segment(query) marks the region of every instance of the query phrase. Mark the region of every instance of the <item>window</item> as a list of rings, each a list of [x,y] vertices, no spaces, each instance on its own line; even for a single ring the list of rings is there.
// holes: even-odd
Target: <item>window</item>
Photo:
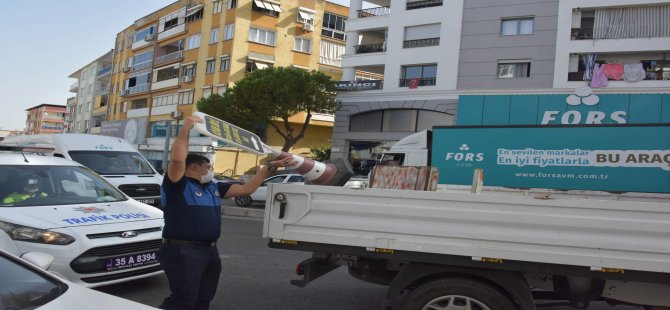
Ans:
[[[304,38],[295,38],[294,47],[294,51],[297,51],[307,53],[311,53],[311,40]]]
[[[215,70],[215,59],[210,59],[212,60],[207,60],[206,65],[206,74],[210,74],[214,72]]]
[[[437,64],[429,64],[427,65],[422,65],[402,66],[402,77],[400,81],[400,87],[407,87],[413,85],[414,82],[416,86],[432,86],[436,85]]]
[[[156,81],[158,82],[173,79],[178,78],[179,74],[179,67],[177,66],[172,66],[174,67],[170,67],[162,69],[157,71],[156,76]]]
[[[259,12],[264,13],[270,16],[277,17],[279,16],[279,13],[282,13],[279,2],[277,2],[266,0],[253,0],[253,4],[252,9],[255,11]]]
[[[274,46],[275,44],[275,39],[276,35],[275,32],[270,31],[251,27],[249,33],[249,41]]]
[[[215,44],[218,40],[219,29],[217,28],[213,28],[215,29],[211,29],[210,36],[209,44]]]
[[[221,57],[220,71],[229,71],[230,69],[230,57]]]
[[[245,72],[252,72],[258,70],[264,69],[273,66],[273,64],[254,60],[248,60],[246,65],[246,69]]]
[[[212,87],[210,86],[207,87],[202,89],[203,94],[202,95],[203,98],[205,98],[209,97],[212,93]]]
[[[320,57],[319,62],[327,65],[341,67],[341,63],[342,57],[341,57],[344,53],[346,47],[342,44],[338,44],[325,40],[321,40]]]
[[[227,4],[226,8],[228,9],[226,10],[230,10],[236,7],[236,0],[228,0],[226,4]]]
[[[194,49],[199,47],[200,45],[200,34],[197,34],[187,38],[186,50]]]
[[[202,5],[198,5],[194,7],[187,10],[186,21],[189,22],[193,22],[199,20],[203,18],[203,7]]]
[[[153,97],[152,104],[153,107],[165,106],[170,105],[174,105],[178,103],[179,98],[179,94],[175,93],[175,94],[164,95],[164,96]]]
[[[439,45],[440,37],[440,30],[441,24],[437,23],[437,24],[422,25],[418,26],[405,27],[405,36],[403,46],[405,48],[412,48],[419,47],[434,46]]]
[[[234,35],[234,24],[229,24],[224,26],[224,35],[223,40],[229,40],[233,39]]]
[[[322,35],[325,36],[341,40],[346,40],[345,26],[345,22],[346,18],[342,16],[337,15],[330,13],[326,12],[324,13],[323,22]]]
[[[448,126],[454,124],[454,116],[451,114],[428,110],[404,109],[388,109],[390,110],[375,111],[352,115],[350,118],[350,132],[378,132],[382,131],[386,132],[403,131],[420,131],[426,129],[430,129],[434,126]]]
[[[498,78],[513,78],[530,77],[530,69],[531,65],[530,61],[498,61],[498,72],[497,74]]]
[[[191,104],[193,103],[193,99],[194,91],[193,89],[190,90],[181,92],[180,91],[178,95],[179,97],[179,104],[183,105],[186,104]]]
[[[182,76],[188,76],[192,77],[195,76],[196,72],[196,64],[189,64],[191,65],[187,65],[183,66],[183,72]]]
[[[224,95],[227,89],[227,85],[218,85],[220,86],[216,86],[216,90],[217,94],[218,94],[222,96]]]
[[[313,24],[314,18],[315,13],[312,10],[300,7],[298,11],[297,17],[296,21],[301,23],[308,24]]]
[[[186,11],[185,8],[183,8],[159,19],[159,32],[163,32],[167,30],[171,29],[183,24]]]
[[[217,14],[222,12],[223,1],[219,0],[217,0],[213,2],[213,14]]]
[[[534,18],[521,18],[507,19],[503,19],[502,22],[501,35],[519,35],[532,34],[533,32]]]
[[[154,34],[155,32],[155,28],[156,27],[152,26],[141,30],[134,35],[134,39],[133,43],[136,42],[140,41],[144,41],[146,36],[150,34]]]

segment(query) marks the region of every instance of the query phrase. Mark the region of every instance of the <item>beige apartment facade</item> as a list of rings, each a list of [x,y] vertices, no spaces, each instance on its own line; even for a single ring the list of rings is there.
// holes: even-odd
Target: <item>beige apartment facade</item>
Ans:
[[[250,72],[272,66],[293,67],[321,71],[339,81],[342,74],[340,59],[345,47],[344,21],[348,15],[347,7],[320,0],[296,0],[277,2],[273,0],[242,0],[220,1],[203,0],[199,1],[178,1],[140,19],[116,35],[109,101],[109,113],[101,131],[105,134],[123,127],[132,121],[140,136],[137,143],[140,150],[156,165],[162,159],[168,120],[174,125],[182,118],[195,112],[197,100],[215,93],[221,94]],[[208,138],[192,137],[190,151],[206,154],[215,161],[237,151],[224,147],[220,148]],[[330,139],[334,121],[332,115],[323,115],[324,120],[311,123],[309,131],[318,136],[309,139],[326,141]],[[245,153],[242,160],[238,155],[239,167],[222,166],[216,170],[246,171],[248,167],[255,165],[260,159]],[[283,144],[276,135],[268,134],[265,142],[272,146]],[[298,115],[295,125],[300,126]]]

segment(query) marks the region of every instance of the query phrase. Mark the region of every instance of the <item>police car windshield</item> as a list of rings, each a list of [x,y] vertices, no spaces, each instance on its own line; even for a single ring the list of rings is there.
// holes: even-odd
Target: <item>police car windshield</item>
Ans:
[[[119,190],[89,169],[79,166],[43,166],[21,165],[0,165],[0,207],[61,205],[74,204],[105,203],[119,201],[127,199]]]
[[[100,175],[128,175],[155,174],[150,165],[139,153],[133,152],[103,151],[70,151],[69,154],[72,159],[93,170]]]

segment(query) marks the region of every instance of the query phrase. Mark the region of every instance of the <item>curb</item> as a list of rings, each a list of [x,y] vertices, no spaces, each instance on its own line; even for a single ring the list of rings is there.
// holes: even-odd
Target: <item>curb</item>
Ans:
[[[245,217],[250,218],[263,219],[265,211],[264,209],[259,209],[244,207],[222,206],[222,215],[238,217]]]

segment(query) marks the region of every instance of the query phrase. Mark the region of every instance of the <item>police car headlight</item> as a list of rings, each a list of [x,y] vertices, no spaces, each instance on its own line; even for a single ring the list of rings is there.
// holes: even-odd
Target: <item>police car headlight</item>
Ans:
[[[6,222],[0,221],[0,229],[9,235],[12,240],[37,243],[59,245],[67,245],[74,242],[74,238],[66,234],[30,227],[18,225]]]

